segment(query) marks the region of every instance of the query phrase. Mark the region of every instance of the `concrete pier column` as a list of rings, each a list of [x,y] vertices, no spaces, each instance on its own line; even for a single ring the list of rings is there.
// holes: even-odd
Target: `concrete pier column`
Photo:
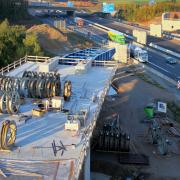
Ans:
[[[90,149],[91,148],[87,149],[87,154],[84,161],[84,180],[90,180]]]

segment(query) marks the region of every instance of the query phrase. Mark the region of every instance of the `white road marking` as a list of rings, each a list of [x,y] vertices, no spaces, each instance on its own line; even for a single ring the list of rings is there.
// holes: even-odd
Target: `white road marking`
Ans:
[[[168,73],[170,73],[170,72],[163,68],[151,62],[148,62],[148,63],[153,65],[154,66],[155,66],[160,69]]]

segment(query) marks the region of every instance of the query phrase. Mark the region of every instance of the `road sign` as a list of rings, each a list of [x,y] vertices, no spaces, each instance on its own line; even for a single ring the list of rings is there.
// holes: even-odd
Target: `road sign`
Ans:
[[[68,1],[67,6],[68,7],[73,7],[74,6],[73,2]]]
[[[115,11],[114,4],[113,3],[107,4],[109,3],[103,3],[103,6],[102,11],[105,13],[111,13]]]
[[[158,102],[158,108],[157,106],[158,112],[161,112],[166,113],[167,111],[167,104],[163,102]]]

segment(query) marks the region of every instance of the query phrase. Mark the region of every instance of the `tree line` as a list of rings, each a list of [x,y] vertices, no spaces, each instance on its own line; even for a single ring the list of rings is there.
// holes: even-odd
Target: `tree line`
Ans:
[[[151,5],[147,5],[149,4],[142,5],[134,3],[130,4],[125,4],[123,5],[117,4],[118,13],[117,11],[116,17],[122,19],[129,21],[134,21],[138,22],[147,21],[153,19],[154,17],[161,16],[161,15],[163,12],[176,11],[180,11],[180,3],[170,2],[161,2]]]
[[[27,16],[27,11],[28,1],[26,0],[0,0],[0,19],[8,18],[9,19],[15,20],[19,18],[21,18]]]
[[[22,57],[27,54],[30,55],[42,55],[41,48],[40,48],[38,40],[36,34],[32,33],[26,33],[26,28],[23,26],[18,25],[10,26],[10,25],[7,19],[0,23],[0,67],[6,66],[7,64],[11,63],[15,60],[20,59],[18,58]]]

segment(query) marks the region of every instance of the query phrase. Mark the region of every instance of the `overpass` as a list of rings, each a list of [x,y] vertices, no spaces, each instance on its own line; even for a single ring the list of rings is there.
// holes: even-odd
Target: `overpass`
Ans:
[[[28,4],[28,8],[30,9],[39,10],[54,10],[58,11],[57,10],[66,12],[68,15],[74,16],[74,11],[77,9],[73,7],[62,6],[58,6],[55,4],[54,4],[47,2],[31,2],[31,0]]]

